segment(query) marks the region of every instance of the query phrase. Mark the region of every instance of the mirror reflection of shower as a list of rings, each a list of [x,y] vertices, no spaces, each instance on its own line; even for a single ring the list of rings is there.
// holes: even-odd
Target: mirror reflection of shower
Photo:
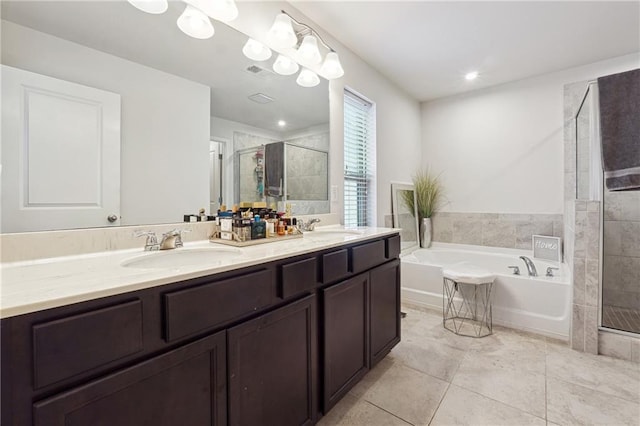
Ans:
[[[601,266],[601,328],[634,333],[640,333],[640,191],[609,191],[604,184],[600,138],[600,120],[598,84],[592,81],[588,87],[576,118],[576,191],[578,200],[595,200],[601,202],[602,237]]]

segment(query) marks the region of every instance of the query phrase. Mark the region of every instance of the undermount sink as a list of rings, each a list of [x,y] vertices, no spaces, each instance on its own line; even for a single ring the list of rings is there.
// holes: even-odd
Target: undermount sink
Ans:
[[[244,253],[239,249],[234,248],[212,247],[200,248],[180,248],[171,250],[148,253],[128,259],[122,262],[121,266],[125,267],[147,269],[176,269],[181,267],[194,266],[215,266],[227,260],[239,257]]]

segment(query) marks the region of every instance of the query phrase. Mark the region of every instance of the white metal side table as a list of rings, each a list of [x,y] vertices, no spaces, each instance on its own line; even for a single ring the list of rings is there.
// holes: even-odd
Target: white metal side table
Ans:
[[[468,263],[462,262],[443,269],[443,326],[448,330],[460,335],[472,337],[483,337],[492,334],[492,313],[491,296],[495,275]]]

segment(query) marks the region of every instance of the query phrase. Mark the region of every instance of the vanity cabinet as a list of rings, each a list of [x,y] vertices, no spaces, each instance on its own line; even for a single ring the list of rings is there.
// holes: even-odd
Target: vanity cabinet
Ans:
[[[344,396],[400,339],[399,235],[378,237],[210,275],[3,319],[0,324],[2,382],[0,424],[15,426],[42,425],[89,426],[112,425],[312,425]]]
[[[371,270],[369,275],[370,297],[370,368],[374,366],[401,340],[400,293],[400,260],[395,260]]]
[[[34,426],[88,426],[139,425],[169,426],[180,425],[226,425],[226,337],[223,331],[104,377],[34,404]]]
[[[232,328],[228,330],[229,402],[229,425],[309,425],[314,423],[316,410],[317,372],[316,295],[312,295]]]
[[[368,352],[369,344],[369,308],[368,304],[369,280],[369,274],[361,274],[323,290],[323,335],[324,349],[323,357],[324,361],[323,376],[324,387],[323,402],[323,411],[326,412],[342,398],[347,391],[365,375],[369,368]]]
[[[400,341],[400,265],[397,259],[371,270],[329,287],[322,291],[323,301],[323,333],[324,351],[323,382],[324,386],[323,403],[324,413],[330,409],[376,364]]]

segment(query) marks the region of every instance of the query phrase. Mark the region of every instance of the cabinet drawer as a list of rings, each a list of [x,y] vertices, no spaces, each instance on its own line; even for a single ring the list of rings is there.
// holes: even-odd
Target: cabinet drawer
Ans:
[[[355,274],[369,269],[386,261],[385,252],[385,240],[381,240],[356,246],[352,248],[352,272]]]
[[[143,349],[142,328],[142,303],[139,299],[129,302],[33,326],[32,331],[33,340],[34,388],[40,388],[135,353]]]
[[[216,334],[72,389],[33,404],[33,426],[87,426],[143,425],[147,426],[198,425],[222,426],[227,424],[226,419],[226,334],[222,332]]]
[[[279,295],[283,299],[314,289],[317,284],[317,267],[316,258],[314,257],[290,263],[281,266],[281,285]]]
[[[184,290],[164,294],[165,340],[172,341],[202,331],[210,329],[241,317],[268,306],[273,302],[275,295],[273,275],[272,270],[262,270],[257,272],[206,284]]]
[[[345,278],[349,275],[348,262],[348,250],[342,249],[322,256],[322,282],[326,284],[332,282]]]
[[[386,242],[386,259],[392,259],[396,258],[400,255],[401,249],[401,244],[400,236],[396,235],[385,240]]]

